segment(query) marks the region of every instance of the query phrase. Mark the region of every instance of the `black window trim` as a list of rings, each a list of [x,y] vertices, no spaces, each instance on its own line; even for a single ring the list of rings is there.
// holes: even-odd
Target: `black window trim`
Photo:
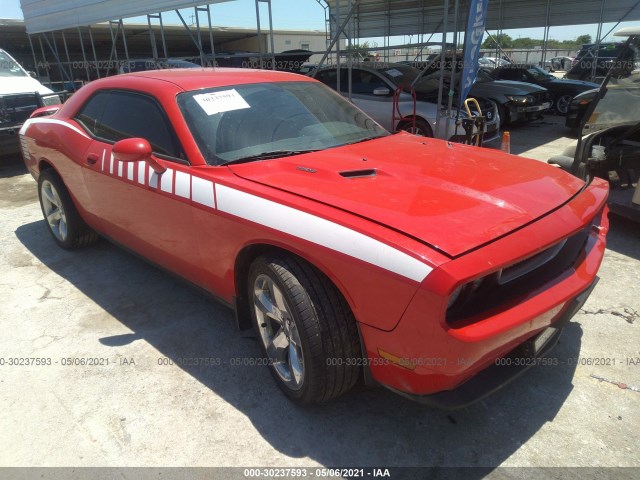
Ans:
[[[186,157],[186,152],[173,126],[160,102],[154,96],[147,93],[136,90],[120,88],[110,88],[106,89],[100,89],[95,91],[91,95],[78,109],[74,114],[73,118],[91,138],[107,144],[113,145],[117,142],[95,135],[92,130],[87,127],[78,117],[89,102],[100,93],[122,92],[136,94],[152,100],[159,109],[162,115],[163,119],[167,124],[167,126],[174,135],[179,147]],[[160,153],[152,152],[153,155],[161,159],[188,166],[192,166],[187,158],[183,159]]]

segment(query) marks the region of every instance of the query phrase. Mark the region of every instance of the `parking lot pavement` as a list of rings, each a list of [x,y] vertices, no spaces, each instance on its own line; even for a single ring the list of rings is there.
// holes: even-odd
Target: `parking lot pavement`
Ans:
[[[544,118],[527,123],[516,124],[507,126],[503,130],[509,132],[511,139],[511,153],[517,155],[538,160],[545,162],[551,157],[555,155],[561,154],[565,147],[576,140],[576,136],[571,134],[570,130],[564,126],[565,117],[551,114],[546,114]],[[491,147],[496,148],[500,148],[500,142],[494,142]]]
[[[555,352],[559,366],[538,366],[487,400],[453,414],[432,410],[381,389],[357,391],[321,407],[302,408],[292,405],[280,394],[265,367],[250,364],[259,356],[256,341],[235,331],[232,312],[168,275],[107,242],[74,253],[60,250],[46,232],[33,181],[16,160],[12,165],[5,157],[0,174],[0,359],[0,466],[444,466],[639,466],[640,394],[622,385],[640,386],[640,226],[613,217],[606,256],[600,272],[601,280],[586,305],[567,327]],[[512,129],[512,150],[543,160],[570,138],[558,139],[559,117]],[[10,359],[26,359],[31,365],[9,365]],[[617,385],[596,379],[592,375],[622,383]],[[552,147],[538,145],[552,140]]]

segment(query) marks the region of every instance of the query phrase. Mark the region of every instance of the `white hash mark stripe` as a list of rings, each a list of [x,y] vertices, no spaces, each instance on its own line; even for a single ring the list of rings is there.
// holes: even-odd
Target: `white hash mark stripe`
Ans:
[[[153,188],[157,188],[158,186],[158,179],[159,177],[157,173],[151,166],[148,167],[149,183],[149,187]]]
[[[144,185],[145,183],[146,162],[139,162],[138,165],[138,183]]]
[[[192,200],[197,203],[216,209],[214,193],[214,186],[213,182],[197,177],[193,176],[191,180],[192,184]]]
[[[168,193],[173,193],[173,177],[174,169],[167,169],[162,174],[160,178],[161,180],[161,190]]]
[[[185,198],[189,199],[191,186],[190,175],[186,173],[179,171],[175,171],[175,195]]]
[[[343,226],[305,212],[283,205],[237,190],[221,185],[215,184],[217,207],[221,211],[274,229],[331,249],[403,276],[420,283],[433,269],[421,261],[384,243]]]

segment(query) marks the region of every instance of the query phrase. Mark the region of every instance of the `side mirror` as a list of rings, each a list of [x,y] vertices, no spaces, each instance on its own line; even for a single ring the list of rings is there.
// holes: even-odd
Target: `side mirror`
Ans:
[[[390,94],[390,90],[388,88],[382,87],[378,87],[373,90],[373,95],[378,96],[386,96]]]
[[[32,71],[29,71],[27,72],[30,77],[35,78],[37,79],[37,75],[36,72]]]
[[[114,144],[112,150],[115,159],[124,162],[130,162],[147,161],[152,168],[158,173],[162,173],[167,169],[152,158],[152,149],[148,141],[142,138],[129,138],[118,141]]]

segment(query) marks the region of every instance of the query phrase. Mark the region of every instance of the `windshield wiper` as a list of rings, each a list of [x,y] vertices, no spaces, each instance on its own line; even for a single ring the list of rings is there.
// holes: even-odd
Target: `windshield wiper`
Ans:
[[[247,163],[250,162],[255,161],[272,159],[297,155],[314,152],[318,151],[318,149],[310,149],[308,150],[280,150],[263,152],[256,154],[228,161],[221,164],[221,166],[225,166],[233,164]]]
[[[388,135],[384,134],[365,138],[350,142],[340,145],[338,146],[344,146],[357,144],[376,139],[381,138]]]

